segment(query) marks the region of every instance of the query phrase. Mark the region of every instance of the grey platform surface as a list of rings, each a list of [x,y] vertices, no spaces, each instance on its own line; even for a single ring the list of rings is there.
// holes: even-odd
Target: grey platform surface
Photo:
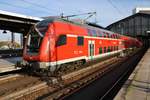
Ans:
[[[150,100],[150,50],[149,48],[141,60],[138,64],[135,69],[130,76],[126,82],[115,97],[114,100]]]
[[[17,61],[21,61],[22,59],[22,57],[10,57],[12,58],[8,58],[0,59],[0,73],[14,70],[18,70],[15,68],[15,64]]]

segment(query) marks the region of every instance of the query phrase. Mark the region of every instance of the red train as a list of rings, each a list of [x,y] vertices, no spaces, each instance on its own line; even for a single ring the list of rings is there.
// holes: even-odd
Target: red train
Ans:
[[[62,65],[76,62],[84,62],[90,61],[94,59],[101,58],[108,56],[108,57],[116,54],[120,54],[123,51],[130,48],[138,48],[142,46],[142,43],[136,39],[118,34],[101,28],[92,26],[87,24],[80,24],[63,19],[57,18],[49,18],[38,23],[33,27],[31,29],[28,34],[25,46],[23,55],[24,63],[33,67],[36,69],[47,69],[51,71],[52,72],[58,70]]]

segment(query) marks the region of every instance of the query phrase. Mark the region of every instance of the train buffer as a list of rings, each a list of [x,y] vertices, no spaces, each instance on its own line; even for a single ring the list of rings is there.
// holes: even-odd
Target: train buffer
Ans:
[[[0,62],[0,73],[8,72],[11,71],[16,70],[19,68],[15,68],[15,65],[17,61],[21,61],[22,59],[22,57],[13,57],[9,58],[4,58],[2,59],[1,57]]]
[[[150,100],[150,58],[149,60],[150,56],[150,49],[148,49],[143,57],[134,70],[120,90],[116,96],[115,96],[114,100]]]

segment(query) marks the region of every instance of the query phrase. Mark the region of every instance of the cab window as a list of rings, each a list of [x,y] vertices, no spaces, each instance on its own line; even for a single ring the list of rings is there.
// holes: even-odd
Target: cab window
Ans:
[[[57,46],[61,46],[66,44],[67,40],[67,39],[66,35],[60,35],[57,40],[56,45]]]

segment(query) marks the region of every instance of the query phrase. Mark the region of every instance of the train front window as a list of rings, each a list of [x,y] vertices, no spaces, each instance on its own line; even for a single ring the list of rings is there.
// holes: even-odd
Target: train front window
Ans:
[[[43,37],[45,35],[47,28],[48,27],[39,27],[38,30],[41,34]]]
[[[41,33],[43,30],[41,32],[41,28],[40,30],[34,26],[34,27],[31,28],[28,35],[28,39],[27,50],[28,53],[33,52],[38,52],[40,47],[41,41],[42,43],[42,39],[43,37],[39,34],[43,34]]]
[[[36,25],[36,31],[37,31],[39,35],[43,37],[45,34],[48,28],[48,23],[44,22],[46,21],[42,21],[37,24]]]

